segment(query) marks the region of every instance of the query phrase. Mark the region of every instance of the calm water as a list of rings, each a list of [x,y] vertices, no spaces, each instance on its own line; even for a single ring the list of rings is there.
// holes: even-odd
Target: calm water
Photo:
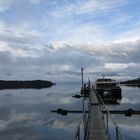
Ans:
[[[80,119],[81,119],[81,114],[70,114],[67,116],[62,116],[54,113],[50,113],[50,111],[58,108],[71,109],[82,109],[82,104],[80,99],[76,99],[72,98],[72,95],[79,94],[80,84],[58,84],[50,88],[38,90],[31,89],[13,90],[1,90],[0,93],[0,140],[65,140],[65,139],[69,140],[73,140],[76,128]],[[126,138],[132,140],[140,140],[140,115],[135,115],[131,117],[126,117],[123,115],[113,115],[113,117],[117,122]],[[131,108],[140,110],[140,88],[127,87],[123,86],[122,88],[123,94],[123,98],[120,105],[109,106],[112,109],[126,109]],[[112,134],[114,133],[112,130]]]
[[[121,129],[126,139],[131,140],[140,140],[140,115],[133,115],[130,117],[126,117],[123,115],[112,115],[114,119],[117,123]],[[122,100],[120,105],[109,106],[110,109],[114,110],[118,110],[120,109],[125,110],[131,108],[135,110],[140,110],[140,88],[134,87],[130,87],[122,86]]]

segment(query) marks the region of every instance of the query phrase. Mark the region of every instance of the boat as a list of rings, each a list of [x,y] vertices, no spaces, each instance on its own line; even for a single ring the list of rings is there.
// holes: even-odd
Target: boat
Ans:
[[[113,79],[106,78],[102,77],[104,78],[98,79],[96,80],[95,85],[95,90],[99,93],[101,97],[107,98],[122,99],[121,93],[121,89],[118,82],[117,81]]]

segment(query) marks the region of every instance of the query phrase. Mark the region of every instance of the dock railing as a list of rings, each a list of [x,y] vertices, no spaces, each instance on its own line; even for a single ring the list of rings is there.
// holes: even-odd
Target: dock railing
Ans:
[[[112,117],[110,112],[109,111],[108,107],[105,105],[101,97],[95,89],[94,91],[95,93],[98,98],[101,111],[107,112],[106,113],[104,116],[105,123],[106,129],[108,134],[110,135],[109,130],[109,121],[110,119],[113,124],[115,128],[115,136],[116,140],[125,140],[125,138],[121,131],[119,127]]]
[[[110,132],[110,127],[114,126],[115,130],[114,128],[115,134],[115,140],[125,140],[125,138],[122,133],[118,125],[114,120],[111,115],[111,113],[110,113],[108,108],[103,101],[101,97],[96,90],[93,89],[98,99],[100,108],[102,112],[106,112],[107,113],[103,114],[103,116],[107,132],[109,134],[110,138],[110,140],[112,139],[114,140],[114,135],[112,138]],[[81,120],[80,120],[78,125],[77,128],[75,135],[74,140],[84,140],[86,137],[88,130],[86,130],[90,128],[87,127],[88,117],[87,118],[86,113],[85,108],[84,108]],[[112,123],[114,125],[111,125],[111,121]]]
[[[82,119],[81,119],[77,127],[77,129],[75,135],[74,140],[80,140],[81,135],[80,137],[80,131],[82,123]]]
[[[75,135],[74,140],[82,140],[80,139],[81,137],[81,133],[83,134],[84,132],[84,135],[82,137],[83,140],[85,136],[87,131],[87,120],[85,106],[85,93],[84,88],[83,73],[84,69],[82,67],[81,69],[81,76],[82,84],[81,82],[82,86],[82,89],[81,90],[83,98],[82,104],[83,108],[83,112],[82,117],[77,127],[77,129]],[[90,87],[90,81],[88,81],[89,83],[88,84],[89,89]],[[83,131],[81,132],[82,124],[83,126]]]
[[[77,127],[77,129],[75,135],[74,140],[79,140],[84,139],[84,136],[86,132],[85,126],[86,124],[85,125],[86,121],[86,111],[84,111],[82,115],[82,117]],[[83,132],[84,130],[84,135],[81,136],[81,135]],[[83,130],[82,131],[82,129],[83,129]],[[81,137],[82,137],[82,138],[81,139]]]

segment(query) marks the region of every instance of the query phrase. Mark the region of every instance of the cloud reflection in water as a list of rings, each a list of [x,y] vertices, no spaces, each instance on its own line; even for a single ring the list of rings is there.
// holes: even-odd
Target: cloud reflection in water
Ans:
[[[70,114],[67,116],[62,116],[54,113],[50,113],[50,111],[58,108],[71,109],[82,109],[82,104],[80,99],[75,99],[70,96],[79,93],[80,89],[80,84],[59,84],[49,89],[33,90],[4,90],[0,91],[0,138],[4,140],[33,140],[61,140],[65,139],[70,140],[74,138],[75,131],[79,122],[81,118],[81,114]],[[140,135],[140,121],[139,116],[126,117],[123,115],[112,115],[114,119],[119,125],[125,136],[129,139],[139,139]],[[140,100],[139,102],[140,97],[139,93],[140,89],[128,88],[122,87],[123,95],[123,99],[121,105],[117,105],[109,106],[110,109],[128,109],[130,106],[134,109],[140,109]],[[11,94],[11,96],[6,96],[7,92]]]
[[[71,97],[71,95],[75,94],[80,89],[77,85],[73,89],[73,90],[68,86],[64,88],[64,86],[58,85],[59,86],[53,87],[55,88],[36,90],[4,90],[0,91],[0,135],[1,139],[8,140],[19,140],[17,139],[24,140],[47,140],[54,140],[71,139],[74,135],[76,127],[79,121],[80,115],[70,115],[69,117],[61,116],[56,114],[52,114],[49,112],[53,109],[57,109],[58,107],[62,107],[73,108],[73,106],[81,107],[81,102],[76,100]],[[7,94],[9,94],[12,96],[7,96]]]

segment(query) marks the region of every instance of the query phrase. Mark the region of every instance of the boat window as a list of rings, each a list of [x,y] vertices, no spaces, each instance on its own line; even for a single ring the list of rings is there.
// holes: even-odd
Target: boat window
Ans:
[[[96,86],[96,87],[101,88],[105,88],[116,87],[117,86],[116,83],[98,83]]]

